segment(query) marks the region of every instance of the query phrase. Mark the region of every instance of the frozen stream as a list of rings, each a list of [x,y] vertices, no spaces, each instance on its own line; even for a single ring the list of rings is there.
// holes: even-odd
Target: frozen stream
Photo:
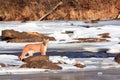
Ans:
[[[4,68],[0,68],[0,80],[119,80],[120,69],[120,65],[115,62],[113,57],[117,55],[116,54],[120,53],[120,43],[119,45],[120,39],[120,20],[112,20],[110,21],[101,21],[97,23],[93,24],[87,24],[83,22],[85,21],[43,21],[39,22],[35,21],[31,21],[26,23],[16,22],[0,22],[0,32],[3,30],[9,29],[13,29],[17,31],[24,32],[22,31],[29,32],[37,32],[50,36],[55,37],[56,41],[50,41],[48,45],[47,55],[51,56],[50,57],[50,60],[54,62],[58,61],[62,61],[68,63],[66,64],[59,64],[63,69],[60,71],[53,70],[37,69],[22,69],[18,67],[22,64],[24,63],[17,59],[17,54],[21,54],[23,48],[27,43],[8,43],[5,41],[0,41],[0,63],[4,63],[8,66]],[[101,37],[97,35],[103,33],[109,33],[111,37],[112,38],[106,38],[111,41],[109,42],[95,42],[77,43],[73,43],[75,42],[74,38],[99,38]],[[79,62],[86,65],[86,67],[84,68],[78,68],[74,66],[73,66],[75,62]],[[12,67],[8,65],[17,65],[14,67]],[[70,32],[68,31],[73,32],[70,34],[66,32]],[[61,40],[65,39],[64,40],[64,41]]]

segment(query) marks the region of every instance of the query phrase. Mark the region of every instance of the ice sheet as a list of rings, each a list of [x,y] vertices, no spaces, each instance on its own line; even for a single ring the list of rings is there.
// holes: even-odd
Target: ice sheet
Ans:
[[[50,36],[55,37],[56,41],[50,41],[48,44],[48,52],[57,51],[55,52],[74,51],[78,52],[81,51],[87,51],[94,52],[105,51],[109,53],[120,53],[120,43],[119,45],[120,37],[120,20],[114,20],[112,21],[99,21],[98,23],[92,24],[87,24],[83,22],[85,21],[45,21],[37,22],[33,21],[25,23],[17,22],[0,22],[0,31],[8,29],[13,29],[22,32],[24,31],[37,32]],[[62,61],[68,63],[66,64],[61,64],[59,65],[63,67],[63,70],[61,71],[78,70],[86,70],[103,69],[116,68],[120,68],[120,65],[118,64],[114,61],[114,57],[102,58],[94,58],[96,57],[90,58],[69,58],[66,56],[50,56],[51,61],[55,62],[58,61]],[[5,63],[8,67],[4,68],[0,68],[0,74],[20,74],[32,72],[41,72],[47,71],[43,69],[20,69],[19,66],[24,63],[20,61],[19,61],[15,55],[13,54],[12,55],[8,53],[13,53],[21,52],[23,48],[27,43],[8,43],[5,41],[0,41],[0,54],[0,61],[1,63]],[[95,43],[97,42],[89,43],[73,43],[71,42],[75,42],[74,38],[99,38],[98,34],[102,34],[100,33],[109,33],[111,37],[107,39],[111,41],[112,42],[101,42]],[[72,65],[76,62],[76,61],[84,64],[87,66],[84,68],[78,68]],[[8,65],[15,65],[18,67],[12,67],[12,68]],[[66,33],[70,31],[71,33]],[[48,71],[52,71],[50,70],[48,70]],[[1,37],[1,32],[0,35]]]

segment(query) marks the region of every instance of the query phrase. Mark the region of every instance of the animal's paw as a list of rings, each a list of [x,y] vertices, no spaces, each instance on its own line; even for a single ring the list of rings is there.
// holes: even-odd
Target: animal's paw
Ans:
[[[21,60],[20,54],[18,57],[19,60]]]

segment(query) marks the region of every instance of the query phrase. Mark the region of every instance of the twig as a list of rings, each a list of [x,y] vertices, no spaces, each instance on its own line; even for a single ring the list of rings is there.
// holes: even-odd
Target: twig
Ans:
[[[56,9],[57,9],[57,7],[63,4],[63,2],[59,2],[54,8],[47,13],[41,17],[38,21],[41,21],[42,20],[50,14]]]
[[[120,13],[119,11],[115,18],[116,19],[118,19],[120,15]]]

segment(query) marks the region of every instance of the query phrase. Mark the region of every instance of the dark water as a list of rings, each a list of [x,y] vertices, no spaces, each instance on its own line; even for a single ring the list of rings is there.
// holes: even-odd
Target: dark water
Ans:
[[[52,56],[66,56],[70,58],[91,58],[89,57],[101,58],[114,57],[116,56],[116,54],[112,54],[104,52],[105,51],[101,52],[103,51],[94,53],[90,52],[82,51],[80,52],[51,52],[47,53],[47,55]]]
[[[93,53],[93,52],[82,51],[80,52],[47,52],[47,55],[50,56],[67,56],[69,58],[88,58],[92,57],[99,58],[103,58],[114,57],[118,54],[105,53],[107,52],[103,51]],[[21,55],[22,51],[23,50],[18,50],[18,52],[13,53],[0,53],[1,54],[15,55]],[[33,54],[36,56],[40,55],[40,53],[35,53],[37,54]],[[7,51],[9,52],[9,50]]]

